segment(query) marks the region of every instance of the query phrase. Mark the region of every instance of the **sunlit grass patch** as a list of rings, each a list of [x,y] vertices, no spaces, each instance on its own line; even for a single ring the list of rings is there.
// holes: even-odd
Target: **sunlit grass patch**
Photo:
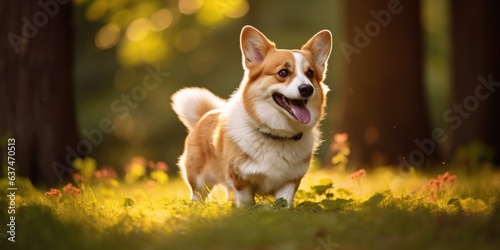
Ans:
[[[48,245],[52,249],[107,249],[111,247],[125,249],[347,249],[371,248],[440,249],[472,248],[493,249],[499,243],[500,223],[500,212],[498,204],[500,195],[500,172],[486,169],[471,174],[464,171],[453,171],[427,174],[416,172],[403,176],[391,168],[335,171],[327,169],[313,170],[303,179],[293,209],[286,208],[286,201],[262,196],[257,197],[258,204],[252,207],[238,208],[225,200],[225,193],[220,189],[202,203],[188,201],[189,192],[184,182],[175,176],[164,178],[153,178],[154,171],[162,171],[166,175],[164,166],[138,159],[128,163],[142,166],[143,170],[125,174],[137,174],[133,181],[122,180],[111,169],[99,168],[91,161],[86,162],[92,170],[76,178],[73,184],[64,183],[60,186],[40,190],[35,188],[26,180],[18,179],[16,243],[8,243],[16,249],[41,249]],[[6,207],[6,180],[0,180],[1,207]],[[2,210],[2,221],[8,215]]]

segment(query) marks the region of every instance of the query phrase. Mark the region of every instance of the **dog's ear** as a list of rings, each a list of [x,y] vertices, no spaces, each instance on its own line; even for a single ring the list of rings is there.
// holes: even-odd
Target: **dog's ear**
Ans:
[[[332,35],[330,31],[326,30],[322,30],[314,35],[302,48],[302,50],[306,50],[310,52],[313,58],[315,64],[323,73],[326,68],[327,62],[330,55],[332,47]]]
[[[240,46],[242,53],[243,66],[245,69],[249,69],[258,65],[263,62],[266,55],[271,49],[275,49],[275,44],[267,39],[260,31],[255,28],[251,26],[247,25],[242,30],[240,36]]]

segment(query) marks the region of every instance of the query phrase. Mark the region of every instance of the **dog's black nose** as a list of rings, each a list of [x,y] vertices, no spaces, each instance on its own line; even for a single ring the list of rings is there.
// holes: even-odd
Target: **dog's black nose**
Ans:
[[[312,95],[314,91],[314,87],[309,84],[301,84],[298,88],[300,94],[304,97],[308,97]]]

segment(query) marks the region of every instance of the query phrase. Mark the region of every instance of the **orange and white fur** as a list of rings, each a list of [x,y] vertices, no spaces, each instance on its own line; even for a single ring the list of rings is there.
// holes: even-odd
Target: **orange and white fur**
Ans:
[[[228,100],[221,99],[204,88],[183,88],[172,96],[172,107],[189,132],[185,142],[185,149],[179,161],[179,166],[183,177],[191,189],[191,197],[193,201],[203,200],[215,184],[222,184],[234,192],[236,206],[255,204],[254,194],[273,194],[277,198],[284,198],[292,207],[294,197],[301,180],[308,170],[312,156],[320,142],[319,121],[323,118],[328,88],[323,82],[326,75],[327,63],[332,47],[332,34],[327,30],[319,31],[299,50],[280,50],[259,31],[251,26],[246,26],[241,30],[240,41],[244,72],[244,77],[239,87]]]

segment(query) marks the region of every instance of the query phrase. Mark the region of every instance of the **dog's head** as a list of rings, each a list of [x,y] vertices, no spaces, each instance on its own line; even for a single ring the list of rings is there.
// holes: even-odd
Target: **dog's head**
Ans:
[[[246,26],[241,30],[240,42],[245,72],[245,77],[242,83],[243,92],[242,96],[246,112],[259,127],[275,131],[283,131],[283,133],[295,132],[314,127],[323,117],[326,95],[329,89],[323,82],[326,75],[327,63],[332,47],[332,34],[327,30],[323,30],[314,35],[300,50],[285,50],[277,49],[274,43],[270,41],[259,31],[251,26]]]

